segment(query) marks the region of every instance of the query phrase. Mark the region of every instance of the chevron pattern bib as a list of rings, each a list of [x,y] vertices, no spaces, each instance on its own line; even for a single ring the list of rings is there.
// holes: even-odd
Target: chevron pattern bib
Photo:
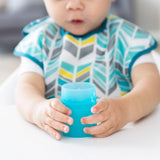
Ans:
[[[15,49],[14,54],[17,56],[24,56],[32,60],[42,68],[46,86],[46,98],[60,97],[61,93],[61,86],[66,83],[71,82],[90,82],[95,84],[96,86],[97,97],[105,97],[113,95],[117,88],[120,88],[122,94],[129,92],[133,87],[131,80],[131,70],[134,63],[140,56],[148,53],[157,47],[157,43],[155,39],[145,31],[133,24],[117,16],[109,15],[105,20],[99,29],[83,36],[76,36],[64,31],[61,27],[56,24],[51,18],[47,17],[43,19],[32,22],[31,24],[24,28],[25,37]]]

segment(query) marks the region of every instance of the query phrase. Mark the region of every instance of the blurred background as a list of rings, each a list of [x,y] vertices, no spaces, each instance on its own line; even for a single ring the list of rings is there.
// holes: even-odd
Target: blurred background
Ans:
[[[43,0],[0,0],[0,84],[17,68],[20,62],[19,58],[13,56],[12,54],[13,50],[16,45],[23,37],[21,33],[24,26],[35,19],[43,17],[47,15],[46,11],[44,7]],[[156,37],[156,39],[160,42],[160,0],[118,0],[114,2],[110,11],[111,13],[116,14],[134,23],[147,30]]]

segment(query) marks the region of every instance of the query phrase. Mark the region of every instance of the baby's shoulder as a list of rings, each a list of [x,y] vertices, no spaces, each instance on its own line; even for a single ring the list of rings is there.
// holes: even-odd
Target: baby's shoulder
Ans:
[[[38,19],[32,22],[26,26],[24,28],[22,32],[24,36],[31,34],[36,34],[43,35],[44,37],[49,35],[50,36],[55,37],[53,36],[57,34],[57,32],[60,32],[60,27],[49,17],[45,17],[41,19]]]
[[[133,23],[116,15],[111,15],[113,14],[107,16],[107,23],[109,28],[113,30],[114,28],[116,31],[129,29],[130,31],[134,31],[137,26]]]

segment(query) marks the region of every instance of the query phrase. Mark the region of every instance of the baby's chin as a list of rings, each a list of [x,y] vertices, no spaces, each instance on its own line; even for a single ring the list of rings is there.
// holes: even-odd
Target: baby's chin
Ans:
[[[83,36],[89,33],[90,32],[92,31],[69,31],[70,33],[76,36]]]

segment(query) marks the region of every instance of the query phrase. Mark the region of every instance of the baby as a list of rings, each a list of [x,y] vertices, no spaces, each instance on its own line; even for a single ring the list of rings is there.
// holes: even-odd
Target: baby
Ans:
[[[91,109],[92,115],[81,119],[81,124],[92,124],[97,123],[100,125],[84,128],[84,132],[95,137],[106,137],[118,131],[128,123],[136,121],[152,112],[156,107],[160,101],[160,79],[158,71],[154,63],[151,52],[157,47],[157,42],[152,36],[137,26],[119,17],[108,14],[111,4],[114,0],[43,0],[50,16],[33,22],[24,28],[23,32],[26,36],[15,49],[14,54],[21,57],[20,75],[16,90],[16,94],[15,98],[17,107],[21,115],[28,121],[38,126],[57,139],[61,138],[59,131],[68,132],[74,120],[70,117],[72,111],[62,104],[60,100],[61,90],[61,86],[69,82],[85,82],[94,83],[96,87],[97,96],[101,100]],[[118,89],[123,96],[116,97]]]

